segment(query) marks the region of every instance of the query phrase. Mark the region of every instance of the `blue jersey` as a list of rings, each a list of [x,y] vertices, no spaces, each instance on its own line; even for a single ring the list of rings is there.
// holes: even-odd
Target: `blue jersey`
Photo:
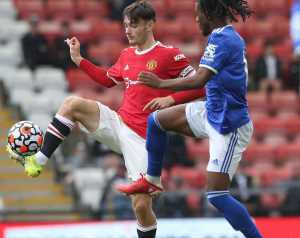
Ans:
[[[207,116],[208,121],[216,130],[222,134],[226,134],[234,131],[238,128],[250,121],[248,110],[248,106],[246,98],[248,75],[247,62],[245,56],[245,42],[230,24],[226,26],[214,30],[209,37],[207,46],[200,62],[200,67],[204,67],[214,72],[215,75],[206,83],[206,92],[207,100],[206,104]]]

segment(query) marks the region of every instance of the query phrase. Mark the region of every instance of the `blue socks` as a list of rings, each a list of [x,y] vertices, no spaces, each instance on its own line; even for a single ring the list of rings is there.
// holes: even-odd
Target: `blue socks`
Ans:
[[[212,191],[207,193],[207,197],[211,204],[218,209],[218,211],[222,213],[234,229],[239,231],[247,238],[263,238],[256,226],[252,220],[248,212],[244,206],[238,201],[231,196],[228,191]]]
[[[157,119],[157,112],[153,112],[148,118],[147,139],[146,144],[146,148],[148,152],[148,162],[147,175],[149,175],[153,177],[160,177],[161,175],[162,168],[163,164],[163,160],[167,145],[167,133],[161,128]]]

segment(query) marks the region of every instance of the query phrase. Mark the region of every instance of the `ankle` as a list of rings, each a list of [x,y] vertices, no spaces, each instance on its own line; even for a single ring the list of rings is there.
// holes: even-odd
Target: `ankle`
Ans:
[[[147,174],[146,176],[146,180],[150,182],[151,183],[155,184],[156,185],[161,185],[161,180],[160,176],[152,176]]]

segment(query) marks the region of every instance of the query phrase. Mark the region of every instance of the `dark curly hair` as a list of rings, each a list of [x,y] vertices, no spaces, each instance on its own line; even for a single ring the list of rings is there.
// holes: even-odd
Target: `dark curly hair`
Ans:
[[[247,1],[245,0],[198,0],[198,6],[204,13],[208,18],[213,19],[217,18],[222,20],[228,17],[230,21],[234,21],[237,22],[238,20],[236,16],[241,16],[242,20],[245,21],[247,17],[250,17],[253,12],[249,6]]]

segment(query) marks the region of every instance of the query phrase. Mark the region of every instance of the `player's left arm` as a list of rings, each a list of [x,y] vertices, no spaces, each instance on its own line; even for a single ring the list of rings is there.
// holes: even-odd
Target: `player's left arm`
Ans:
[[[180,77],[175,79],[171,79],[165,80],[161,79],[156,75],[150,72],[144,72],[140,73],[139,77],[139,81],[142,83],[151,87],[163,89],[168,89],[176,91],[195,89],[203,88],[208,81],[213,76],[214,72],[208,69],[203,67],[199,67],[199,68],[194,75],[183,78]]]

